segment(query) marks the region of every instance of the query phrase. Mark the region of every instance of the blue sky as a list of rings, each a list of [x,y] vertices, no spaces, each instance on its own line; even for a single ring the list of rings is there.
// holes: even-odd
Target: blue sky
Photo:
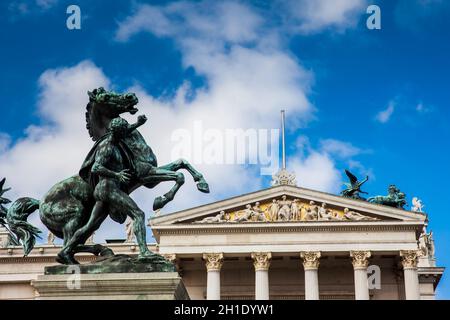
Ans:
[[[118,91],[136,90],[141,101],[141,110],[150,116],[146,136],[163,163],[170,160],[170,130],[182,127],[191,128],[192,122],[200,119],[213,128],[278,128],[279,109],[286,108],[288,116],[288,168],[296,172],[299,185],[335,193],[340,191],[344,168],[350,168],[360,176],[367,174],[371,177],[365,188],[372,195],[385,194],[388,185],[394,183],[407,194],[409,204],[413,195],[420,197],[426,206],[436,243],[438,265],[449,266],[450,219],[447,210],[450,153],[449,149],[450,47],[448,28],[450,4],[439,0],[414,0],[370,1],[380,6],[382,14],[382,30],[368,30],[365,24],[368,1],[354,0],[304,2],[276,1],[204,2],[15,0],[0,2],[0,91],[2,116],[0,120],[0,176],[6,176],[15,195],[40,197],[53,183],[76,172],[91,143],[82,124],[87,89],[103,85]],[[196,193],[191,183],[183,187],[179,200],[167,207],[169,211],[267,187],[271,177],[259,176],[256,166],[199,165],[209,179],[214,192],[208,196]],[[76,2],[82,12],[82,30],[66,29],[66,7]],[[152,196],[167,190],[167,186],[138,193],[135,197],[143,208],[150,209]],[[439,298],[449,298],[450,282],[445,274],[439,289]],[[123,230],[110,223],[119,236]],[[169,129],[164,124],[166,120],[174,123]],[[336,10],[326,10],[334,2]],[[108,235],[109,228],[100,232]]]

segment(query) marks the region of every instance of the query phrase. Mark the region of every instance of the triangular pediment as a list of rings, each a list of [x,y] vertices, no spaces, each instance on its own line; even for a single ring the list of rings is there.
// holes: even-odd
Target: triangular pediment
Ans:
[[[418,213],[371,203],[365,201],[352,199],[294,186],[282,185],[235,197],[205,205],[153,218],[149,221],[152,227],[174,225],[200,225],[266,223],[297,223],[302,224],[311,222],[316,223],[328,223],[369,222],[376,223],[380,221],[397,221],[422,222],[426,221],[426,214]]]

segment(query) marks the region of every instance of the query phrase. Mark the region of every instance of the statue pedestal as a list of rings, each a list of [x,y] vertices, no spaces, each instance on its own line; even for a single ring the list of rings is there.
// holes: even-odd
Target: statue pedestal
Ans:
[[[46,267],[44,275],[40,275],[32,284],[36,291],[36,299],[41,300],[188,300],[189,296],[179,275],[175,270],[175,266],[159,255],[154,254],[151,258],[139,259],[124,255],[119,255],[101,258],[94,263],[79,265],[62,265]]]
[[[93,274],[41,275],[31,283],[36,291],[36,299],[39,300],[189,300],[188,294],[178,273],[174,272],[155,272],[151,273],[111,273]]]

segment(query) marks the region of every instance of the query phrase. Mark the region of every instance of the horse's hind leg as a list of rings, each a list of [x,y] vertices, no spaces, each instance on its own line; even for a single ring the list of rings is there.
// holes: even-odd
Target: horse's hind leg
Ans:
[[[77,245],[82,245],[93,232],[98,229],[102,222],[106,219],[107,215],[105,211],[103,202],[98,201],[95,205],[88,222],[84,225],[80,224],[78,227],[74,228],[74,225],[70,226],[67,226],[66,231],[69,237],[67,239],[63,248],[58,255],[58,262],[65,264],[75,264],[79,263],[73,257],[76,252]]]
[[[197,185],[198,190],[205,193],[209,193],[209,186],[208,184],[201,173],[194,168],[187,160],[183,159],[179,159],[175,161],[166,165],[164,165],[158,168],[173,171],[177,171],[181,169],[185,169],[186,170],[190,173]]]
[[[70,250],[65,250],[67,244],[72,238],[76,230],[80,228],[82,224],[80,217],[75,217],[70,220],[63,228],[63,239],[64,237],[63,249],[57,254],[56,261],[63,264],[79,264],[74,257],[74,252]]]

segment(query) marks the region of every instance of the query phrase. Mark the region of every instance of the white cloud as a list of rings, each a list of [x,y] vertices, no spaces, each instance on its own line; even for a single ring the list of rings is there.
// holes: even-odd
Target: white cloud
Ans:
[[[48,9],[54,6],[58,3],[58,0],[36,0],[36,5],[44,9]]]
[[[1,154],[7,150],[11,142],[11,139],[9,135],[5,133],[0,133],[0,154]]]
[[[287,26],[294,31],[304,34],[309,34],[331,29],[340,32],[353,27],[358,23],[360,17],[364,15],[368,4],[368,0],[316,0],[312,1],[306,0],[291,0],[280,2],[281,6],[286,8]]]
[[[297,157],[289,159],[289,165],[296,174],[298,186],[299,185],[303,187],[321,191],[335,193],[339,191],[339,187],[341,183],[341,177],[340,173],[335,166],[333,159],[327,153],[320,153],[316,151],[312,151],[306,158],[301,158]]]
[[[349,168],[354,168],[361,172],[365,173],[371,171],[366,169],[357,161],[353,158],[363,153],[370,152],[352,145],[351,143],[334,139],[326,139],[320,140],[318,149],[313,148],[308,138],[304,136],[300,136],[297,140],[297,152],[294,156],[290,157],[288,162],[290,166],[296,174],[298,183],[300,186],[325,192],[335,193],[339,192],[342,181],[341,173],[337,167],[337,160],[342,161]]]
[[[322,150],[326,153],[342,158],[350,158],[359,154],[363,152],[362,151],[361,149],[354,146],[350,143],[337,140],[333,139],[325,139],[320,142],[321,146],[321,150]]]
[[[120,23],[118,31],[115,38],[120,41],[127,41],[129,37],[138,32],[145,31],[150,32],[159,37],[170,36],[175,36],[179,37],[183,35],[194,36],[202,36],[203,40],[210,39],[210,40],[219,39],[235,43],[241,43],[255,40],[258,36],[257,31],[261,25],[263,20],[248,7],[233,1],[227,2],[217,2],[207,1],[196,3],[180,1],[163,6],[140,5],[134,14]]]
[[[10,2],[8,6],[8,10],[14,14],[18,14],[19,16],[26,15],[33,13],[41,13],[46,11],[58,4],[58,0],[45,0],[25,1],[19,0]]]
[[[393,101],[389,102],[389,103],[387,108],[381,111],[377,114],[375,118],[378,122],[383,123],[383,124],[388,122],[390,119],[395,110],[395,104]]]
[[[372,168],[367,168],[360,162],[356,160],[350,159],[348,162],[348,166],[351,171],[354,170],[355,170],[359,173],[364,176],[368,175],[369,176],[371,181],[377,180],[374,172]]]
[[[415,109],[420,114],[425,114],[433,111],[433,106],[425,105],[425,104],[421,102],[419,103],[418,103]]]
[[[198,74],[206,78],[209,89],[196,91],[197,97],[190,107],[208,103],[210,112],[217,108],[216,119],[223,116],[225,121],[218,121],[226,126],[236,122],[227,122],[227,114],[232,113],[239,114],[238,127],[245,127],[275,125],[278,121],[277,113],[279,109],[284,108],[288,111],[291,117],[305,118],[311,114],[312,108],[306,96],[312,79],[312,74],[303,68],[295,58],[278,45],[276,39],[277,35],[262,29],[262,18],[245,5],[233,2],[218,3],[214,2],[189,3],[185,2],[177,2],[164,7],[143,5],[132,15],[119,24],[116,38],[121,41],[125,41],[138,32],[150,32],[157,36],[171,37],[182,51],[183,67],[193,67]],[[143,19],[150,11],[155,19]],[[253,112],[244,118],[242,116],[247,112]]]

